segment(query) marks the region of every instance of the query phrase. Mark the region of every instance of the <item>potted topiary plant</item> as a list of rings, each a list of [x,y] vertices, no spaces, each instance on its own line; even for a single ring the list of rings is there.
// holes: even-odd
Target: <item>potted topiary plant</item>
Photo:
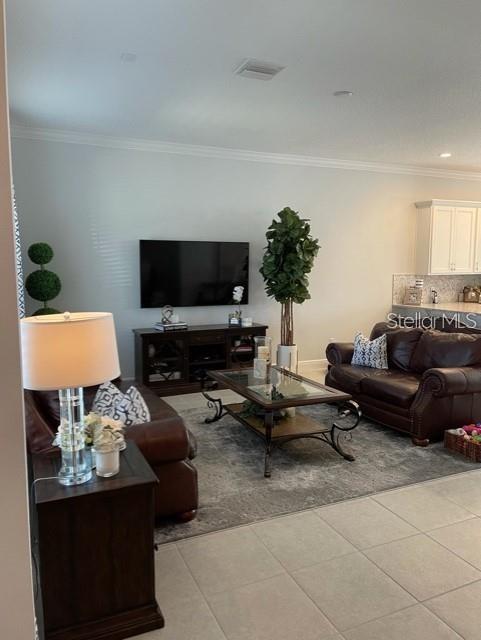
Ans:
[[[56,309],[49,307],[47,303],[58,295],[61,289],[61,282],[57,274],[46,269],[44,265],[48,264],[52,260],[54,253],[51,247],[46,243],[41,242],[32,244],[28,250],[28,256],[33,263],[41,267],[27,276],[25,283],[25,287],[28,294],[34,299],[43,302],[43,307],[35,311],[33,315],[43,315],[59,313]]]
[[[292,370],[297,369],[297,347],[294,341],[293,303],[301,304],[310,297],[307,276],[310,272],[319,249],[318,240],[311,237],[309,221],[301,218],[298,213],[287,207],[278,213],[279,220],[274,219],[266,234],[267,243],[260,272],[264,278],[267,295],[281,304],[281,342],[277,350],[277,365]]]

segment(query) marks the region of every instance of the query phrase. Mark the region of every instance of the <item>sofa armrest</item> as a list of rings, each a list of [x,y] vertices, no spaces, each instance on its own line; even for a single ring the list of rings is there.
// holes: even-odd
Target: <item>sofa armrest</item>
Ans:
[[[330,365],[345,364],[350,364],[351,362],[354,351],[354,347],[353,343],[329,343],[326,349],[326,356]]]
[[[134,441],[137,445],[148,462],[153,465],[183,460],[189,458],[189,438],[187,430],[182,420],[179,416],[172,416],[146,423],[129,426],[125,430],[125,437]]]
[[[462,395],[476,393],[481,393],[481,367],[461,367],[459,368],[432,368],[425,371],[422,377],[421,390],[430,392],[435,397],[445,397],[455,395]]]
[[[32,392],[28,391],[24,391],[24,397],[25,417],[27,448],[30,453],[41,454],[48,454],[60,450],[53,443],[55,435],[39,410],[35,402]]]

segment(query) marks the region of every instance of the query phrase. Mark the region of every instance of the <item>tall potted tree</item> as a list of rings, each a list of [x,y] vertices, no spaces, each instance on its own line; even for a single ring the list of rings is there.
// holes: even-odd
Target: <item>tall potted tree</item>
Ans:
[[[281,342],[277,350],[277,365],[293,370],[297,369],[297,347],[294,341],[294,330],[293,303],[300,304],[311,297],[308,290],[308,275],[312,270],[314,259],[318,255],[319,247],[318,240],[311,237],[309,221],[301,218],[298,213],[286,206],[278,215],[279,220],[274,219],[266,234],[267,243],[260,272],[264,278],[267,295],[281,304]]]

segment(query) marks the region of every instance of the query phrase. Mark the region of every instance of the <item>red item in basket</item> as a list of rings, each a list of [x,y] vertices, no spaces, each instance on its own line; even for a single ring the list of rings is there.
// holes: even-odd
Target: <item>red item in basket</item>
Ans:
[[[467,434],[471,435],[473,431],[473,430],[477,431],[477,427],[475,424],[471,424],[462,427]]]

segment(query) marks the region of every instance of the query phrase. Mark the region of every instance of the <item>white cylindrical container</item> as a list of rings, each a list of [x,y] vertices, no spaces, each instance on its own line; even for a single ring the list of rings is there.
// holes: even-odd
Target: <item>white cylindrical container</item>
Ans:
[[[276,364],[280,367],[286,369],[290,371],[297,372],[298,366],[298,353],[296,345],[289,346],[283,345],[278,345],[277,350],[277,360]]]
[[[98,476],[105,477],[110,477],[116,475],[119,471],[119,450],[117,446],[112,447],[102,447],[99,449],[95,449],[96,473]]]

